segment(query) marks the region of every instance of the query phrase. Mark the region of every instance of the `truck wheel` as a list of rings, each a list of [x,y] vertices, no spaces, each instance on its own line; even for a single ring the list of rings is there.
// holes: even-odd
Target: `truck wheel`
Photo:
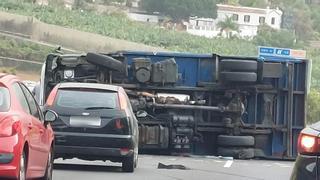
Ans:
[[[238,159],[249,159],[254,158],[254,149],[252,148],[225,148],[219,147],[218,150],[218,154],[219,156],[232,157]]]
[[[123,162],[122,163],[122,171],[125,172],[134,172],[134,165],[135,167],[134,159],[134,155],[124,158]]]
[[[248,82],[246,83],[252,82],[256,82],[257,80],[257,73],[251,72],[220,72],[220,80],[224,82]]]
[[[125,68],[124,64],[120,61],[113,58],[109,56],[95,53],[87,53],[86,59],[89,63],[100,66],[116,71],[120,72],[124,72]]]
[[[247,147],[254,146],[255,142],[254,137],[252,136],[233,136],[223,135],[219,135],[217,141],[219,146],[224,146],[241,147]]]
[[[220,65],[221,71],[227,71],[244,72],[257,72],[258,66],[258,61],[242,60],[224,59],[222,61],[221,59]]]

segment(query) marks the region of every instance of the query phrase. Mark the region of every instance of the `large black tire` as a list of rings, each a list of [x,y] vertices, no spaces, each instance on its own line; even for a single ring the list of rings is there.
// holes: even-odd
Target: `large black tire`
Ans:
[[[220,80],[224,82],[244,82],[249,83],[256,82],[257,80],[257,73],[251,72],[220,72]]]
[[[95,53],[87,53],[87,54],[86,58],[89,63],[96,65],[101,66],[105,68],[124,73],[125,68],[124,64],[120,61],[113,58],[109,56]]]
[[[255,142],[254,137],[252,136],[233,136],[223,135],[219,135],[217,139],[217,142],[219,146],[243,147],[250,147],[254,146]]]
[[[225,59],[222,59],[220,63],[220,67],[221,71],[225,71],[242,72],[257,72],[258,67],[258,63],[257,61],[243,60]]]
[[[232,157],[236,159],[250,159],[254,158],[254,149],[252,148],[227,148],[219,147],[218,150],[218,155],[221,156],[228,157]]]
[[[46,170],[44,177],[41,178],[41,180],[52,180],[53,164],[53,150],[51,149],[48,155],[48,158]]]
[[[125,172],[134,172],[135,160],[133,159],[135,159],[133,155],[128,157],[127,157],[123,159],[122,164],[122,171]]]

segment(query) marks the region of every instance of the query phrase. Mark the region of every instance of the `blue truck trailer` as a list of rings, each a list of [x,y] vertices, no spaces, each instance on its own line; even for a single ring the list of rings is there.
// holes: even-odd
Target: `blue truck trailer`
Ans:
[[[242,159],[247,159],[256,157],[273,158],[294,158],[297,154],[296,144],[299,132],[305,127],[306,119],[306,104],[310,61],[303,58],[295,58],[290,55],[290,50],[285,49],[281,50],[261,47],[260,57],[223,56],[216,54],[197,54],[183,53],[126,51],[104,54],[95,53],[79,54],[52,54],[48,55],[41,72],[40,99],[40,104],[44,105],[45,101],[53,87],[59,82],[85,82],[115,84],[125,88],[139,123],[139,151],[155,153],[197,154],[231,156]]]

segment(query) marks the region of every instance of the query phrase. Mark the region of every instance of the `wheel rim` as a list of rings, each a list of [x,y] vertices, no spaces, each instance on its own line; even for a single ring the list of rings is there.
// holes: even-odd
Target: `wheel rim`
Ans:
[[[48,163],[47,167],[48,165],[47,172],[47,179],[50,180],[52,179],[52,172],[53,168],[52,163],[52,153],[50,152],[48,156]]]
[[[19,176],[19,180],[26,180],[26,176],[25,165],[25,158],[23,153],[20,159],[20,165]]]

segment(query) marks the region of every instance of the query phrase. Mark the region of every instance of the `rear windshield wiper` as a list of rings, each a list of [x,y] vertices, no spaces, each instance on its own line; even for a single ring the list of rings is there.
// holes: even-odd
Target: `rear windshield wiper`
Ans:
[[[113,109],[115,108],[107,107],[87,107],[89,108],[85,108],[85,110],[89,110],[102,109]]]

